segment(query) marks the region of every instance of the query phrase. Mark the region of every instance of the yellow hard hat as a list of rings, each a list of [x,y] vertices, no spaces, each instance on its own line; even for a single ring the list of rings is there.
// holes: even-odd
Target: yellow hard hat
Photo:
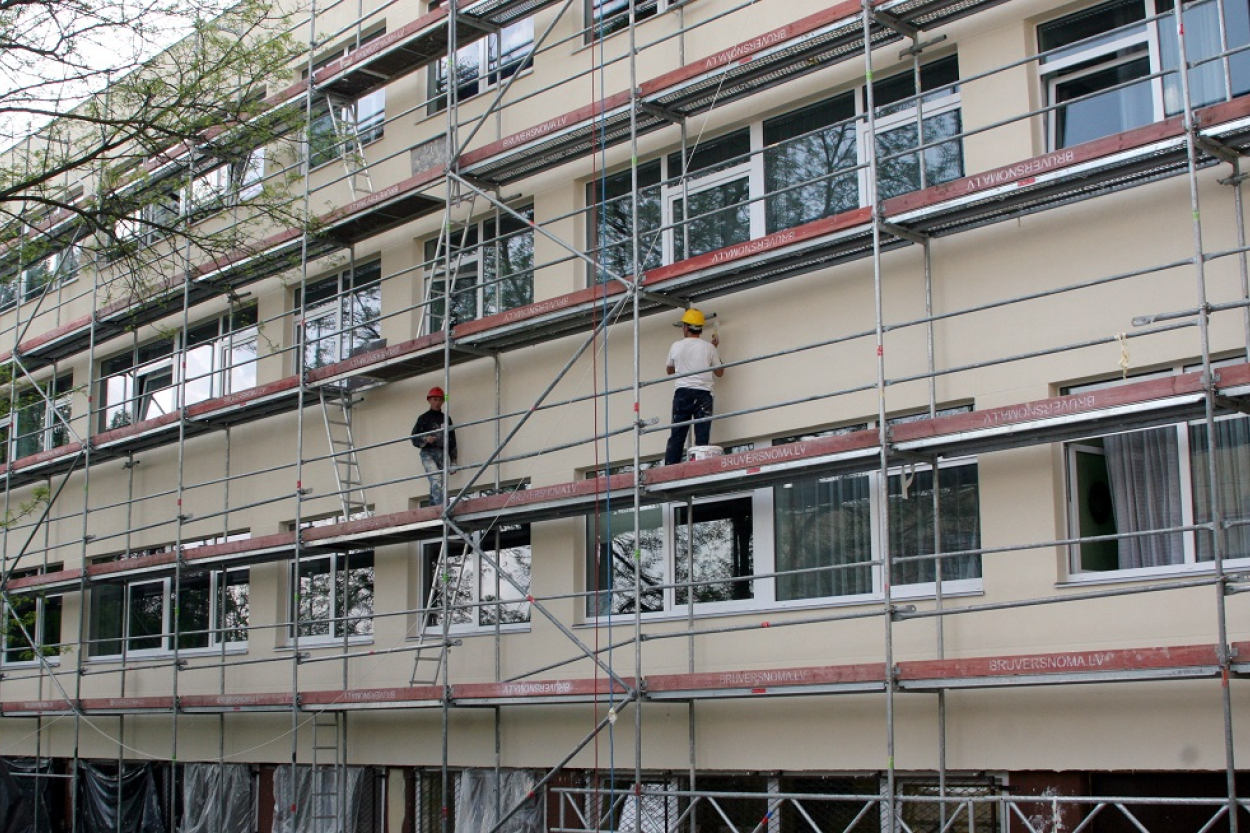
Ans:
[[[691,308],[684,313],[681,319],[682,323],[695,328],[702,328],[706,323],[704,314],[697,309]]]

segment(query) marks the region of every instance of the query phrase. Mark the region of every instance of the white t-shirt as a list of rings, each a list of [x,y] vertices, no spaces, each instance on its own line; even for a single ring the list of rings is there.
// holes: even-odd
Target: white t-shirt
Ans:
[[[673,367],[677,374],[687,373],[704,370],[687,376],[681,376],[675,380],[675,388],[688,388],[712,391],[714,383],[714,374],[708,368],[721,365],[721,361],[716,347],[701,338],[688,337],[680,339],[673,344],[668,354],[667,365]]]

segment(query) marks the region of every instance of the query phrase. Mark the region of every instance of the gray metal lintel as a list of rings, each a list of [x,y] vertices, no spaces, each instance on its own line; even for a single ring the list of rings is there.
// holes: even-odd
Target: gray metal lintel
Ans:
[[[671,297],[665,294],[653,291],[639,289],[637,291],[640,298],[677,309],[686,309],[690,307],[690,302],[686,299]]]
[[[910,47],[900,50],[899,55],[899,59],[904,59],[921,54],[927,48],[943,42],[948,39],[946,35],[942,34],[929,39],[925,41],[914,41]]]
[[[1217,394],[1214,398],[1215,404],[1220,407],[1245,414],[1250,415],[1250,403],[1240,399]]]
[[[471,346],[463,343],[453,341],[451,345],[452,349],[479,357],[492,358],[498,355],[499,351],[494,349]]]
[[[884,220],[878,220],[879,225],[882,230],[895,237],[918,245],[922,245],[929,239],[924,234]]]
[[[902,36],[917,39],[921,31],[916,25],[907,22],[896,16],[887,12],[879,10],[873,10],[871,14],[874,20],[881,25],[894,31]]]
[[[643,101],[639,100],[637,104],[639,110],[654,116],[657,118],[679,125],[685,121],[685,116],[678,112],[651,102]]]
[[[1247,154],[1198,131],[1195,136],[1195,143],[1208,154],[1230,164],[1234,164]]]
[[[502,31],[503,27],[462,13],[456,13],[456,25],[463,25],[482,32],[486,34],[494,34],[499,35]]]

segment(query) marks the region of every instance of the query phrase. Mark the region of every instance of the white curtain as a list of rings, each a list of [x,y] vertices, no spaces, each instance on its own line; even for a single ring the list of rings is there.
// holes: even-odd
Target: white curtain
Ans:
[[[1178,527],[1182,521],[1177,431],[1173,427],[1109,436],[1103,441],[1113,500],[1116,529],[1121,534]],[[1183,562],[1183,539],[1180,533],[1120,538],[1119,544],[1119,567],[1123,569],[1177,564]]]

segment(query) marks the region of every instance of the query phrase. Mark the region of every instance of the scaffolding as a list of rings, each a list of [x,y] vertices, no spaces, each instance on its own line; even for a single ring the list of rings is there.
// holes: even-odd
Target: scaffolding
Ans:
[[[1225,29],[1225,0],[1178,4],[1113,30],[1126,37],[1149,25],[1160,58],[1140,83],[1176,96],[1168,116],[1070,145],[1053,140],[1060,119],[1098,94],[1024,106],[1008,118],[965,117],[946,100],[1045,72],[1101,33],[954,79],[926,74],[976,22],[1011,11],[1005,0],[853,0],[800,15],[779,2],[604,3],[545,0],[446,0],[395,26],[406,6],[314,8],[295,28],[309,45],[302,79],[266,100],[274,112],[304,111],[300,155],[267,175],[301,174],[303,228],[265,229],[241,247],[201,261],[175,244],[144,302],[114,297],[100,267],[87,287],[49,279],[8,312],[9,403],[33,389],[48,421],[27,455],[9,422],[0,596],[8,622],[0,687],[0,795],[14,782],[35,810],[30,829],[192,829],[186,807],[209,801],[218,830],[255,830],[232,798],[248,790],[238,762],[282,761],[269,776],[272,830],[373,830],[400,803],[408,830],[902,830],[1092,831],[1103,821],[1149,830],[1239,830],[1250,820],[1236,765],[1238,692],[1250,649],[1231,609],[1248,582],[1234,542],[1250,521],[1221,437],[1229,415],[1250,413],[1250,309],[1240,159],[1250,145],[1250,96],[1236,92],[1244,45]],[[1177,686],[1218,685],[1223,786],[1217,795],[1035,792],[948,764],[948,700],[973,692],[1134,683]],[[1137,531],[1072,528],[1035,537],[946,535],[943,475],[984,456],[1060,447],[1179,424],[1194,448],[1193,489],[1208,496],[1207,512]],[[724,365],[736,373],[861,357],[854,372],[716,413],[713,427],[759,438],[774,418],[793,435],[670,466],[651,466],[653,438],[675,427],[642,404],[664,379],[643,367],[656,322],[684,309],[788,290],[799,299],[852,290],[874,318],[837,331],[800,328]],[[694,518],[699,501],[861,476],[871,551],[848,563],[712,573],[696,569]],[[1008,225],[1128,210],[1144,188],[1151,204],[1183,205],[1191,250],[1164,263],[1125,258],[1018,294],[942,292],[943,255],[1020,242]],[[698,758],[699,718],[727,702],[834,699],[880,710],[875,773],[760,775],[751,791]],[[1134,602],[1199,610],[1205,624],[1137,642],[1066,637],[1080,649],[969,654],[946,629],[997,628],[1008,615]],[[352,430],[374,408],[408,417],[401,393],[426,383],[471,390],[489,413],[455,423],[479,442],[468,461],[441,461],[445,505],[404,498],[428,476],[389,461],[410,443],[407,433]],[[1073,553],[1170,536],[1201,554],[1199,569],[983,594],[957,589],[992,560]],[[769,148],[837,133],[863,155],[717,204],[696,199],[693,171],[749,170],[761,179]],[[835,71],[855,78],[849,119],[698,157],[721,128],[756,124],[769,91],[832,107],[814,76]],[[388,799],[353,745],[353,727],[381,713],[402,715],[439,739],[438,761],[407,769],[404,800]],[[1051,317],[1106,291],[1149,295],[1128,332],[1086,325],[1052,339],[1000,332],[995,316]],[[519,779],[504,754],[512,709],[593,714],[569,747],[544,749],[546,765]],[[356,101],[422,74],[430,76],[426,98],[381,125],[421,136],[385,158],[360,137]],[[607,571],[582,588],[543,594],[529,583],[531,527],[562,522],[563,556]],[[729,661],[725,642],[879,633],[872,650],[808,650],[830,662]],[[840,587],[872,589],[847,602],[733,608],[734,593],[827,577]],[[396,545],[421,565],[417,591],[395,610],[375,607],[375,550]],[[763,217],[788,196],[852,190],[851,202],[754,225],[742,240],[717,232],[734,210]],[[123,617],[137,587],[173,602],[149,632],[88,627],[109,592]],[[284,586],[273,622],[240,619],[230,587],[254,567]],[[689,750],[684,769],[650,757],[649,709],[683,715]],[[586,206],[543,217],[529,202],[568,172],[587,185]],[[672,508],[672,571],[649,572],[643,545],[662,508]],[[418,225],[431,244],[389,273],[374,254]],[[70,417],[56,383],[66,366],[87,367],[87,414]],[[212,312],[215,365],[193,375],[195,310]],[[1217,48],[1191,58],[1185,23],[1208,10],[1220,23]],[[1209,243],[1214,188],[1229,190],[1235,243]],[[462,733],[491,734],[493,767],[466,767],[455,746]],[[333,165],[315,163],[312,123],[324,102],[338,149]],[[1084,378],[1054,376],[1062,358],[1119,355],[1115,384],[1099,359]],[[549,82],[527,69],[573,50],[590,68]],[[988,151],[999,138],[1043,137],[1047,152],[1015,160]],[[50,601],[79,615],[77,634],[44,639]],[[535,297],[538,274],[589,276],[582,287]],[[522,53],[502,60],[504,30],[530,19],[534,30]],[[930,734],[906,739],[900,709],[932,708]],[[48,240],[77,239],[72,218],[50,217],[29,231]],[[202,622],[182,618],[177,600],[207,591],[214,611]],[[255,452],[275,424],[294,441],[289,459]],[[226,736],[241,724],[264,727],[251,761]],[[190,150],[152,180],[190,182],[197,160]],[[562,647],[517,663],[507,652],[546,636]],[[505,360],[527,367],[525,397],[505,390]],[[167,753],[132,746],[162,719]],[[279,284],[283,303],[251,308],[243,297]],[[913,488],[929,506],[897,519],[898,496]],[[145,333],[168,330],[168,351],[147,359]],[[589,102],[551,116],[548,106],[589,87]],[[238,518],[264,516],[282,530],[254,536]],[[115,748],[112,768],[100,765],[92,732]],[[1180,365],[1178,372],[1130,375],[1139,346],[1148,370]],[[234,720],[289,715],[286,731]],[[217,759],[198,764],[210,720]],[[130,385],[119,402],[104,396],[114,377]],[[968,169],[975,148],[1000,164]],[[132,364],[108,373],[123,341]],[[982,332],[1004,349],[963,344]],[[832,286],[842,272],[868,287]],[[977,378],[998,385],[981,402]],[[483,62],[465,74],[468,48]],[[155,756],[167,770],[135,768]],[[591,430],[566,427],[589,413]]]

